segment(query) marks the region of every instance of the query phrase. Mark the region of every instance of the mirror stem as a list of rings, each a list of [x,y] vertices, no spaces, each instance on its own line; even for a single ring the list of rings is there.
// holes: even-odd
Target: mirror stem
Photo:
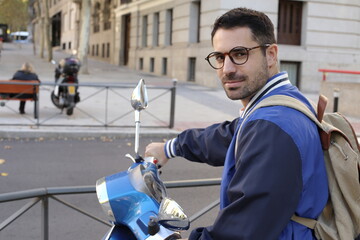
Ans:
[[[138,155],[139,147],[139,138],[140,132],[139,134],[140,130],[140,112],[141,111],[137,110],[135,112],[135,154],[136,154],[135,158],[136,160],[139,159],[139,153]]]

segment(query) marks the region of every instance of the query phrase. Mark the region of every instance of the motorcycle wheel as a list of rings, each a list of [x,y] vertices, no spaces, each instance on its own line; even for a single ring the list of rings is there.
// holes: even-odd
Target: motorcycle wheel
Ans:
[[[67,108],[66,113],[68,116],[71,116],[73,113],[74,108]]]
[[[59,103],[59,99],[54,93],[54,91],[52,91],[51,94],[51,100],[54,105],[59,108],[61,108]]]

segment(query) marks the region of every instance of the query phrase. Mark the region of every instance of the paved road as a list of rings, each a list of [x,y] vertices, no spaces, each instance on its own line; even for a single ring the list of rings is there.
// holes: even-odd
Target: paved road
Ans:
[[[0,139],[0,183],[0,193],[47,187],[94,185],[97,179],[116,172],[126,170],[130,165],[130,160],[124,158],[125,153],[134,153],[132,138],[90,138],[68,139],[61,138],[45,139],[41,138],[23,139]],[[50,239],[99,239],[108,228],[50,199]],[[163,181],[187,179],[212,178],[221,176],[221,168],[215,168],[201,164],[192,163],[180,158],[175,158],[163,170],[162,177]],[[169,195],[178,201],[189,216],[217,199],[219,187],[212,187],[177,189],[169,189]],[[40,206],[36,206],[0,233],[0,239],[39,239],[41,235]],[[60,198],[102,218],[104,215],[94,194],[72,196],[61,196]],[[24,200],[18,202],[0,203],[0,223],[30,200]],[[193,227],[210,224],[215,215],[216,211],[214,210],[194,224]],[[162,138],[145,137],[140,141],[141,153],[148,142],[155,141],[163,141]]]

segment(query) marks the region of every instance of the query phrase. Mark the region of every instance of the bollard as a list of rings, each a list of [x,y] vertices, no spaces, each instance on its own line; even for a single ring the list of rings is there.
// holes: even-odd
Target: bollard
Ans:
[[[337,88],[335,88],[333,94],[334,99],[333,112],[338,112],[339,95],[340,90]]]
[[[175,104],[176,92],[176,88],[177,80],[175,77],[173,80],[172,78],[173,87],[171,89],[171,101],[170,116],[170,120],[169,127],[171,130],[174,126],[175,116]]]

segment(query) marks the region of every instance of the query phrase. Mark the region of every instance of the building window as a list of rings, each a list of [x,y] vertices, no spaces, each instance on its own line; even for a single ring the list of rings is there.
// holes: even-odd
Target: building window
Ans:
[[[164,41],[166,46],[172,45],[172,31],[173,25],[172,27],[173,19],[173,11],[172,9],[168,9],[167,11],[166,9],[166,14],[165,19],[166,17],[165,34],[165,41]]]
[[[285,71],[288,73],[289,79],[292,84],[293,85],[298,87],[299,89],[300,87],[300,68],[301,64],[300,62],[282,61],[280,63],[280,67],[281,71]]]
[[[195,1],[191,3],[190,14],[189,18],[190,17],[189,36],[189,42],[192,43],[196,43],[200,41],[200,29],[201,3],[200,1]]]
[[[99,56],[99,44],[96,44],[96,56]]]
[[[102,58],[106,57],[105,56],[105,43],[103,43],[102,46]]]
[[[109,30],[111,27],[111,0],[106,0],[105,3],[103,15],[104,21],[104,30]]]
[[[154,13],[153,20],[153,46],[159,46],[159,12],[155,12],[157,13]]]
[[[143,66],[144,68],[143,64],[144,60],[143,62],[143,58],[140,58],[139,61],[139,69],[142,70],[143,70]]]
[[[125,4],[130,3],[133,1],[131,0],[121,0],[121,4]]]
[[[62,49],[65,50],[66,50],[66,43],[63,43],[62,45]]]
[[[110,56],[110,43],[107,43],[106,57],[109,58]]]
[[[146,47],[147,45],[147,37],[148,29],[147,31],[148,25],[148,16],[146,15],[147,16],[143,16],[142,21],[142,47]]]
[[[151,57],[153,58],[150,58],[150,72],[154,72],[155,66],[155,58]]]
[[[68,42],[68,49],[72,49],[72,47],[71,42]]]
[[[303,4],[301,1],[297,1],[279,0],[278,19],[278,44],[301,45],[301,34],[302,12]]]
[[[163,57],[165,58],[162,58],[162,75],[167,75],[167,58]]]
[[[195,78],[196,64],[196,58],[192,57],[190,57],[188,61],[188,81],[193,82],[195,82]]]
[[[63,27],[62,26],[62,20],[63,20],[61,12],[56,13],[51,19],[51,43],[53,47],[56,46],[61,46],[61,35]]]
[[[93,32],[95,33],[100,31],[100,3],[97,2],[95,5],[93,17]]]

